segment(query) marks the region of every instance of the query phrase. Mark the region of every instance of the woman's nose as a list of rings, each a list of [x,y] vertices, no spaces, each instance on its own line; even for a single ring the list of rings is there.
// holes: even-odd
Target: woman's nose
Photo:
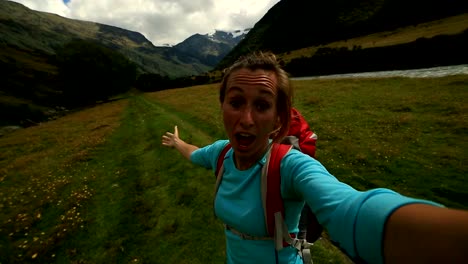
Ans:
[[[243,111],[242,110],[241,119],[241,124],[244,126],[251,126],[254,124],[253,115],[253,109],[250,107],[245,107]]]

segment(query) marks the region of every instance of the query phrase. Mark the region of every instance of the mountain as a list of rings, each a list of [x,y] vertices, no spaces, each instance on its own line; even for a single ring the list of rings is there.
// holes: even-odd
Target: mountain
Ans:
[[[182,42],[174,46],[170,51],[178,54],[181,58],[183,53],[189,58],[197,58],[202,63],[209,66],[214,67],[246,36],[250,29],[243,30],[240,30],[229,32],[217,30],[212,34],[207,34],[203,35],[199,34],[194,34]]]
[[[168,87],[153,80],[160,80],[178,86],[186,85],[185,81],[191,81],[192,76],[198,76],[209,71],[245,36],[248,30],[228,32],[218,30],[214,33],[205,35],[195,34],[176,46],[156,47],[140,33],[98,23],[69,19],[50,13],[34,11],[16,2],[0,0],[0,65],[0,74],[2,82],[0,93],[0,125],[19,124],[26,126],[54,117],[62,113],[63,107],[71,108],[100,101],[97,97],[105,98],[123,89],[124,84],[133,79],[134,86],[143,83],[150,89]],[[135,76],[130,77],[135,70],[123,61],[130,60],[136,67]],[[109,69],[106,65],[110,63],[108,59],[112,60],[113,67]],[[113,77],[118,68],[123,72]]]
[[[281,0],[267,12],[267,14],[258,21],[242,42],[233,49],[220,63],[216,68],[220,69],[230,64],[241,55],[253,50],[270,50],[276,53],[283,53],[307,47],[324,45],[328,43],[368,35],[379,32],[390,31],[405,27],[466,13],[468,12],[468,2],[464,0],[332,0],[325,1],[320,0]]]
[[[21,50],[53,55],[57,49],[74,39],[81,39],[95,41],[120,52],[136,64],[140,73],[153,73],[170,77],[188,76],[201,74],[211,69],[233,46],[237,44],[241,37],[227,32],[218,31],[211,36],[194,35],[175,47],[156,47],[140,33],[116,27],[98,23],[69,19],[50,13],[35,11],[15,2],[0,0],[0,45]]]

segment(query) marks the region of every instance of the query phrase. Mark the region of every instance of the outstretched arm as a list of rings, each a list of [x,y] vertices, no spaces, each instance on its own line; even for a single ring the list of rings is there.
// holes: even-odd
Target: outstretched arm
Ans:
[[[175,126],[174,129],[174,133],[166,132],[166,134],[162,136],[162,145],[169,147],[174,148],[180,152],[186,159],[190,160],[190,156],[192,152],[198,149],[199,147],[190,144],[186,142],[179,138],[179,135],[177,126]]]
[[[384,240],[384,251],[385,263],[466,263],[468,260],[468,211],[445,208],[422,204],[409,204],[398,209],[390,216],[386,224]]]

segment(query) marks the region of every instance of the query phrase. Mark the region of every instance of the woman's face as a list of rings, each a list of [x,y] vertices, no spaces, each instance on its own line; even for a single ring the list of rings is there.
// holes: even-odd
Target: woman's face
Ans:
[[[263,155],[269,143],[269,137],[278,124],[278,119],[276,102],[277,94],[277,79],[275,74],[271,71],[259,70],[240,69],[232,72],[227,82],[225,99],[222,105],[223,117],[225,129],[235,153],[236,161],[244,164],[248,164],[257,160]]]

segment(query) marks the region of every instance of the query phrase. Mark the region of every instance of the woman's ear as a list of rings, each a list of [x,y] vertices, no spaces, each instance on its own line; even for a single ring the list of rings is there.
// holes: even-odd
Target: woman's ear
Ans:
[[[278,117],[274,127],[274,129],[270,134],[270,138],[274,138],[276,135],[280,130],[282,126],[281,122],[279,117]]]
[[[275,130],[279,130],[278,131],[281,129],[282,125],[280,117],[278,115],[275,126]]]

